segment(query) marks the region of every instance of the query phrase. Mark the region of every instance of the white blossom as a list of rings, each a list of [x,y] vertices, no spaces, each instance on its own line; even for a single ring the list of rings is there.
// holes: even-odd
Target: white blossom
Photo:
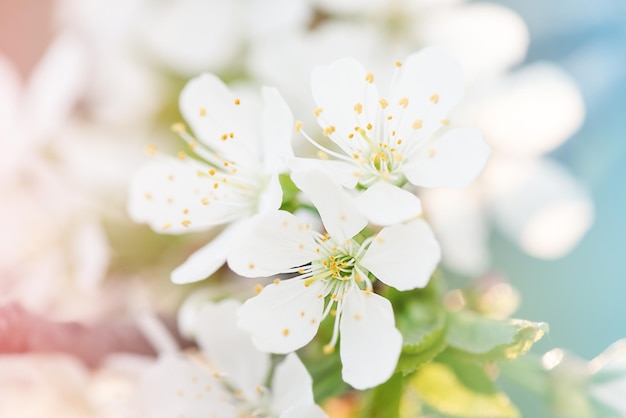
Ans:
[[[339,148],[340,152],[328,149],[304,135],[324,153],[323,157],[333,156],[336,160],[315,162],[311,160],[306,164],[322,166],[333,173],[345,187],[365,189],[356,200],[360,210],[375,224],[388,225],[407,220],[421,213],[421,204],[416,196],[401,187],[406,183],[426,187],[461,187],[471,182],[482,171],[490,152],[478,130],[462,128],[446,130],[448,113],[462,99],[463,83],[461,68],[452,58],[435,48],[428,48],[409,56],[404,63],[397,62],[395,75],[387,92],[378,90],[372,73],[366,71],[356,60],[349,58],[341,60],[328,67],[319,67],[313,72],[311,85],[314,99],[317,105],[315,112],[318,122],[331,141]]]
[[[354,387],[360,389],[375,386],[385,381],[393,374],[402,345],[402,336],[396,328],[391,304],[387,299],[373,292],[372,276],[401,291],[425,286],[440,258],[439,247],[426,223],[420,219],[384,228],[376,235],[366,238],[357,235],[367,224],[367,220],[357,211],[353,201],[340,187],[322,173],[315,171],[300,171],[291,176],[297,186],[305,191],[319,211],[329,236],[321,234],[288,212],[278,211],[256,216],[241,229],[234,241],[237,251],[229,254],[228,263],[233,271],[247,277],[266,277],[283,273],[295,275],[290,280],[278,280],[262,289],[258,295],[246,301],[239,311],[239,326],[250,333],[257,348],[274,353],[288,353],[305,345],[313,339],[322,320],[330,315],[335,317],[333,337],[324,350],[332,353],[341,332],[340,354],[343,366],[343,379]]]
[[[179,284],[205,279],[223,264],[229,248],[228,242],[239,221],[260,212],[279,209],[282,199],[282,192],[278,178],[279,173],[286,170],[284,161],[292,156],[290,145],[292,118],[291,113],[277,91],[270,88],[263,88],[264,107],[260,110],[253,99],[236,97],[216,76],[205,74],[190,81],[181,93],[180,104],[182,114],[197,136],[197,141],[180,125],[176,129],[198,158],[192,158],[182,151],[177,158],[159,155],[141,167],[133,179],[130,192],[129,212],[134,221],[148,223],[156,232],[172,234],[203,230],[220,225],[228,225],[219,236],[198,251],[172,273],[172,280]]]

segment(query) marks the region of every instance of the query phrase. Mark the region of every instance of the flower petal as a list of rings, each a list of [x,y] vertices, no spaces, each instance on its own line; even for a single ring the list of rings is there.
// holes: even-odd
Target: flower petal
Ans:
[[[421,203],[418,197],[414,194],[401,188],[384,181],[379,181],[360,194],[356,201],[359,211],[366,216],[369,221],[377,225],[390,225],[406,221],[420,215],[422,211]]]
[[[212,226],[231,221],[243,215],[222,205],[214,205],[213,198],[217,195],[213,188],[214,182],[207,176],[199,176],[198,171],[205,171],[209,168],[204,165],[187,158],[183,161],[165,156],[159,156],[147,162],[136,172],[131,181],[128,210],[130,216],[135,222],[146,223],[158,233],[178,234],[195,231],[205,230]],[[205,198],[210,199],[212,204],[206,204]]]
[[[264,384],[270,368],[270,358],[269,354],[258,351],[252,343],[249,334],[236,327],[236,311],[241,306],[240,302],[233,300],[225,300],[218,303],[208,303],[204,305],[198,316],[198,322],[199,326],[197,330],[196,339],[200,347],[207,355],[211,362],[217,366],[219,372],[227,376],[230,384],[237,390],[241,389],[248,396],[256,396],[256,388]]]
[[[302,190],[312,202],[319,212],[322,221],[330,236],[341,242],[351,238],[367,226],[367,219],[358,211],[355,203],[352,198],[347,195],[342,188],[322,172],[315,170],[309,170],[305,171],[293,171],[291,177],[296,186]]]
[[[262,134],[263,142],[263,160],[265,171],[272,173],[279,173],[287,171],[287,162],[291,160],[294,156],[293,150],[291,146],[291,141],[293,130],[293,117],[291,111],[277,89],[273,88],[265,87],[261,90],[264,102]]]
[[[228,265],[236,273],[245,277],[268,277],[308,263],[316,257],[315,244],[310,226],[300,222],[296,216],[284,211],[277,211],[255,216],[244,224],[233,238],[231,245],[237,251],[231,251],[228,257]]]
[[[258,208],[257,206],[258,213],[263,213],[275,211],[279,209],[282,203],[283,195],[282,187],[280,183],[278,174],[274,173],[269,179],[267,184],[264,189],[260,194],[258,200]]]
[[[278,415],[291,408],[299,406],[306,406],[314,404],[312,385],[312,378],[302,362],[295,353],[291,353],[275,368],[272,383],[272,390],[273,400],[271,410]]]
[[[340,321],[341,342],[340,347],[340,355],[343,366],[342,375],[344,380],[355,388],[360,390],[376,386],[388,380],[394,372],[402,346],[402,336],[396,328],[391,303],[383,297],[374,293],[354,289],[344,296],[343,312]]]
[[[221,155],[226,160],[250,168],[258,165],[261,160],[261,130],[257,107],[254,101],[238,98],[217,76],[206,73],[189,81],[181,92],[179,103],[181,112],[199,140]]]
[[[401,291],[424,287],[428,282],[441,257],[441,253],[439,245],[435,239],[432,231],[425,221],[419,219],[407,224],[400,224],[384,228],[376,237],[361,260],[361,264],[383,282]]]
[[[182,264],[172,271],[171,276],[172,283],[183,284],[193,283],[207,278],[217,271],[225,262],[230,248],[230,243],[237,230],[241,225],[241,221],[230,225],[221,232],[207,244],[196,251]]]
[[[251,334],[253,343],[259,350],[269,352],[281,354],[292,352],[300,348],[310,342],[317,332],[321,318],[324,304],[324,284],[318,281],[307,286],[304,280],[292,279],[269,285],[264,288],[259,295],[247,300],[238,311],[238,326]]]
[[[146,371],[142,377],[140,385],[140,404],[145,416],[152,418],[167,418],[183,416],[187,418],[204,418],[208,416],[230,417],[234,418],[238,417],[238,412],[229,393],[222,389],[219,379],[208,373],[201,367],[183,358],[176,356],[162,356],[154,367]]]
[[[474,180],[482,171],[490,154],[490,149],[483,140],[481,133],[474,129],[455,129],[446,133],[432,143],[430,147],[425,148],[405,169],[405,175],[412,184],[425,187],[445,187],[456,188],[465,186]]]
[[[370,124],[375,125],[378,111],[378,94],[371,74],[366,72],[360,63],[352,58],[346,58],[335,62],[330,66],[317,67],[312,71],[311,83],[313,98],[318,107],[319,114],[317,118],[319,124],[331,139],[346,152],[351,155],[349,151],[350,146],[348,135],[354,131],[356,125],[364,129]]]
[[[387,112],[395,116],[388,129],[397,131],[398,138],[402,138],[406,143],[428,138],[442,126],[441,121],[446,118],[451,109],[463,98],[464,84],[461,67],[453,58],[438,48],[430,47],[408,56],[403,66],[399,68],[396,80],[392,87]],[[416,121],[420,121],[419,128],[414,126]]]
[[[292,171],[305,170],[318,170],[323,172],[343,186],[350,189],[354,188],[358,184],[359,175],[356,171],[354,165],[338,160],[325,160],[309,158],[295,158],[291,160],[290,165]]]

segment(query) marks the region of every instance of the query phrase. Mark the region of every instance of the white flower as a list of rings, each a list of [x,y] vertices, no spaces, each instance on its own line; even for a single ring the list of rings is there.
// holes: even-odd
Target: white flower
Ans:
[[[214,240],[199,250],[172,273],[172,280],[177,283],[186,283],[206,278],[223,264],[227,254],[229,237],[239,221],[262,211],[279,209],[282,199],[282,192],[277,174],[285,170],[284,161],[292,155],[290,146],[292,115],[277,91],[270,88],[263,88],[264,107],[260,112],[252,99],[237,98],[216,76],[205,74],[190,81],[181,93],[180,104],[182,114],[197,136],[198,142],[180,126],[177,130],[196,155],[204,160],[192,158],[181,152],[178,158],[158,156],[141,167],[131,183],[129,212],[134,221],[148,223],[156,232],[176,234],[207,229],[217,225],[230,225]]]
[[[340,148],[341,152],[329,150],[307,137],[315,145],[326,154],[340,161],[319,161],[327,170],[331,170],[345,187],[366,189],[356,201],[359,208],[374,224],[387,225],[404,221],[422,213],[419,198],[401,188],[407,181],[415,186],[432,187],[461,187],[472,181],[481,171],[490,152],[478,131],[473,129],[455,129],[444,132],[449,111],[461,100],[463,93],[463,81],[460,66],[451,58],[436,48],[427,48],[408,57],[405,63],[399,62],[388,93],[380,93],[374,81],[374,75],[368,72],[354,59],[343,59],[328,67],[318,67],[312,74],[312,90],[314,99],[318,107],[315,111],[318,122],[328,137]]]
[[[395,325],[392,307],[388,300],[374,293],[370,274],[383,282],[402,291],[425,286],[440,258],[439,247],[426,223],[420,220],[384,228],[375,236],[363,239],[355,237],[368,223],[356,210],[353,200],[346,196],[340,187],[320,172],[302,171],[293,174],[292,178],[298,187],[307,193],[319,211],[329,236],[320,234],[288,212],[280,211],[259,215],[241,229],[233,244],[239,250],[229,255],[228,264],[238,274],[249,277],[265,277],[283,273],[293,273],[295,277],[266,286],[257,296],[246,301],[239,311],[239,327],[251,333],[254,344],[261,350],[277,353],[288,353],[306,345],[315,335],[321,321],[330,314],[335,316],[333,337],[324,350],[332,351],[341,332],[340,354],[343,365],[343,379],[354,387],[360,389],[375,386],[387,380],[393,373],[401,350],[402,338]]]
[[[293,418],[297,417],[324,418],[326,414],[313,402],[312,379],[296,354],[290,354],[274,371],[270,389],[264,386],[270,370],[270,356],[255,349],[246,333],[238,329],[235,324],[235,313],[241,304],[231,299],[215,304],[207,304],[199,314],[198,323],[204,325],[196,331],[202,353],[192,357],[171,354],[162,356],[157,365],[144,375],[141,387],[142,404],[149,418],[169,418],[183,416],[187,418],[237,418],[241,416]]]

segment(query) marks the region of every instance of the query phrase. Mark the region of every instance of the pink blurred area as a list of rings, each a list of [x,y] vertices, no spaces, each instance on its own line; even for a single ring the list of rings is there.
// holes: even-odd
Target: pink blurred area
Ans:
[[[0,5],[0,52],[13,62],[16,67],[23,76],[28,75],[44,52],[54,33],[52,19],[55,1],[51,0],[29,0],[21,1],[1,0]]]

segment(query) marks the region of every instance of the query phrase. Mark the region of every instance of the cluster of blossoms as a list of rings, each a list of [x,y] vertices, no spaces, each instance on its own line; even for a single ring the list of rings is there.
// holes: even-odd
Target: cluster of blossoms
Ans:
[[[274,282],[264,287],[257,285],[258,295],[246,301],[237,311],[239,329],[246,331],[255,347],[262,352],[288,354],[308,344],[317,333],[320,323],[329,316],[334,318],[332,337],[323,350],[330,354],[339,342],[343,380],[360,390],[384,383],[394,372],[402,347],[402,336],[396,327],[391,302],[379,294],[380,282],[401,291],[425,287],[441,258],[440,249],[429,226],[421,217],[422,207],[413,187],[460,187],[472,181],[484,167],[490,151],[478,131],[471,129],[449,129],[448,113],[463,97],[463,81],[460,66],[442,51],[431,47],[408,57],[405,62],[396,62],[396,69],[388,89],[378,87],[372,74],[351,58],[313,71],[312,86],[317,121],[332,145],[326,146],[305,133],[301,122],[295,122],[295,129],[317,148],[319,159],[295,157],[291,146],[294,124],[290,110],[275,89],[263,88],[262,104],[253,98],[235,95],[216,76],[205,74],[189,82],[181,94],[180,109],[195,137],[182,124],[173,127],[188,144],[193,154],[179,153],[178,158],[157,155],[139,170],[131,187],[130,213],[135,221],[147,223],[157,232],[174,234],[224,227],[216,238],[194,254],[171,274],[177,284],[202,280],[226,263],[236,274],[250,278],[275,277]],[[290,179],[300,192],[290,206],[281,184],[281,175]],[[291,214],[280,207],[312,208],[307,219],[301,210]],[[319,214],[323,231],[310,218],[311,213]]]

